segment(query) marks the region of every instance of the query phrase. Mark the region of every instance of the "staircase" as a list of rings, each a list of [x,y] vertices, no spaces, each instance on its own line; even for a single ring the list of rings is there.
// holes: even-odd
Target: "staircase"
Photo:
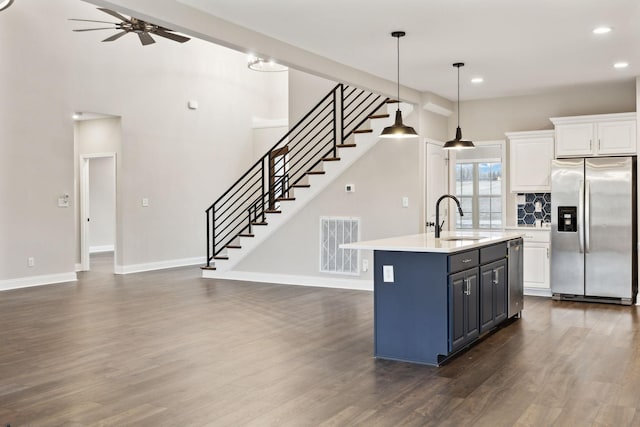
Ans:
[[[376,94],[342,84],[338,84],[282,138],[206,210],[207,226],[207,263],[203,268],[203,277],[223,277],[220,273],[230,270],[243,258],[307,204],[376,143],[383,128],[392,123],[391,113],[397,108],[397,102]],[[404,112],[412,107],[403,105]]]

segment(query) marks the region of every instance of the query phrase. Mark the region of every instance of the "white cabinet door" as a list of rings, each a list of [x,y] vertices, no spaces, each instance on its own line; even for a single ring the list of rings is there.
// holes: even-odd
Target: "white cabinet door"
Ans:
[[[621,155],[637,155],[636,124],[636,113],[616,113],[599,115],[552,118],[550,119],[555,125],[556,158],[569,157]]]
[[[623,121],[601,122],[597,124],[598,144],[598,155],[619,154],[635,154],[637,150],[636,147],[637,143],[636,136],[636,121],[628,120],[630,121]]]
[[[549,260],[549,243],[527,242],[525,240],[523,255],[523,265],[524,287],[529,288],[550,289]]]
[[[555,129],[556,149],[556,157],[587,156],[591,156],[593,152],[593,143],[594,127],[593,123],[577,123],[573,124],[566,124],[556,125]]]
[[[508,133],[510,148],[510,192],[548,192],[551,190],[550,171],[554,151],[554,147],[552,132],[548,131],[548,136],[525,136],[526,132],[517,133]]]

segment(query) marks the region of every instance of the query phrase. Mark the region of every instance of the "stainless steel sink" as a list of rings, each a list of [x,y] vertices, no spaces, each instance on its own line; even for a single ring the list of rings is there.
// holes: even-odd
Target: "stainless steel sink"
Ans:
[[[470,236],[449,236],[447,237],[441,237],[440,240],[445,241],[478,241],[486,237],[482,236],[478,236],[476,237]]]

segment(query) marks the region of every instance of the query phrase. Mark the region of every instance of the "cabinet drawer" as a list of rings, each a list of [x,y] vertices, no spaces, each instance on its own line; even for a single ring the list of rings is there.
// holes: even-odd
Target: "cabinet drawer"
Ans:
[[[534,230],[528,230],[524,232],[523,240],[526,245],[527,242],[531,242],[550,243],[550,231]]]
[[[489,262],[501,259],[506,257],[507,253],[507,246],[506,242],[490,246],[480,248],[480,263],[483,264],[489,263]]]
[[[473,250],[449,256],[449,273],[453,273],[471,268],[477,266],[479,263],[479,250]]]

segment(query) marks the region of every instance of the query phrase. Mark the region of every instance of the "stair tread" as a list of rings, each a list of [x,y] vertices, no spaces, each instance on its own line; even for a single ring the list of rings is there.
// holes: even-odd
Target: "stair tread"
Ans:
[[[251,238],[256,236],[253,234],[240,234],[237,236],[242,237]]]
[[[374,131],[371,129],[357,129],[359,130],[355,130],[353,133],[359,134],[364,133],[371,133]]]
[[[280,210],[272,209],[268,209],[264,211],[266,212],[264,213],[276,213],[278,214],[282,212]]]
[[[310,186],[310,184],[296,184],[292,185],[292,188],[309,188]]]
[[[216,270],[216,267],[214,266],[205,266],[207,265],[199,267],[203,270]]]
[[[279,197],[281,198],[277,198],[276,201],[295,201],[295,198],[293,197]]]
[[[372,119],[387,118],[391,116],[388,114],[374,114],[376,115],[371,115],[367,117],[370,119]]]
[[[227,256],[214,256],[214,259],[223,260],[227,260],[230,258]]]
[[[258,226],[268,225],[268,223],[266,222],[253,222],[250,224],[255,225],[260,225]]]
[[[330,157],[332,158],[327,157],[329,158],[324,158],[321,160],[326,161],[339,161],[340,159],[340,157]]]
[[[325,173],[325,171],[309,171],[305,174],[312,175],[324,175]]]
[[[226,248],[235,249],[240,249],[243,248],[239,245],[234,245],[230,244],[225,246]]]
[[[391,104],[395,103],[399,103],[401,101],[390,99],[389,98],[386,102],[386,103]]]
[[[337,147],[340,148],[345,148],[356,147],[356,144],[354,143],[350,143],[346,144],[338,144]]]

